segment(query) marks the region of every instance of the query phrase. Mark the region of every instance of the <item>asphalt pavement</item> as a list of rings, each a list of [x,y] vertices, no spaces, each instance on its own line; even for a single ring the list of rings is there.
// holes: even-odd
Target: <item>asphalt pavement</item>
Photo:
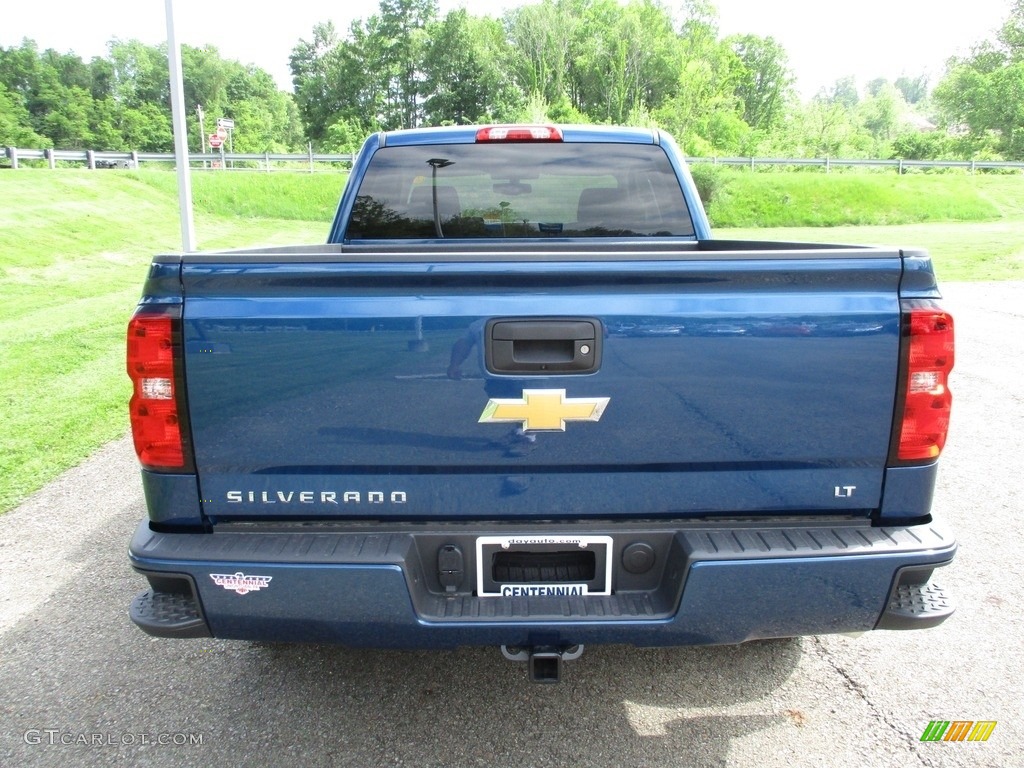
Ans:
[[[169,641],[149,638],[129,623],[126,606],[145,583],[127,566],[126,547],[144,507],[136,463],[128,438],[111,444],[0,519],[0,766],[129,765],[158,766],[659,766],[1010,766],[1024,763],[1022,563],[1024,456],[1024,283],[948,284],[946,304],[955,314],[958,342],[952,432],[941,466],[933,514],[952,523],[961,546],[956,561],[937,575],[958,600],[958,612],[940,628],[925,631],[868,633],[857,638],[826,636],[725,647],[668,649],[589,647],[580,659],[568,664],[560,686],[531,685],[522,665],[507,662],[492,648],[439,652],[366,651],[324,646],[256,644],[214,640]],[[931,720],[997,722],[986,742],[921,742],[921,735]]]

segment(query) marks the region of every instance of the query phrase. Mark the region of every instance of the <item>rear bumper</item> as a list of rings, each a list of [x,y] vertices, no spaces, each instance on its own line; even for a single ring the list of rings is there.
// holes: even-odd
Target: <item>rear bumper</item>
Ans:
[[[953,613],[947,597],[930,581],[931,571],[952,561],[957,546],[949,531],[936,524],[872,529],[866,522],[839,518],[807,524],[791,519],[776,524],[761,521],[583,524],[481,527],[462,524],[398,527],[309,526],[280,528],[223,526],[213,533],[156,533],[143,521],[130,544],[132,567],[149,577],[152,589],[138,596],[132,606],[131,617],[146,633],[168,637],[215,637],[268,641],[332,642],[367,647],[454,647],[462,645],[562,645],[616,643],[650,646],[738,643],[752,639],[935,626]],[[611,536],[612,595],[557,597],[477,597],[474,593],[476,566],[473,544],[478,536],[542,534]],[[644,543],[652,553],[638,574],[635,562],[627,569],[629,546]],[[454,574],[451,557],[438,562],[439,551],[458,549]]]

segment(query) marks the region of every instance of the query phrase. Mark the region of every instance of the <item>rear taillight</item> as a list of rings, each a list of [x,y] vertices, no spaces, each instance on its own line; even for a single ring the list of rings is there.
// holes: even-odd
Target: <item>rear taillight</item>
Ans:
[[[555,126],[525,125],[501,125],[480,128],[476,134],[476,142],[563,142],[563,135],[561,129]]]
[[[952,317],[931,301],[911,300],[903,302],[905,363],[906,375],[901,380],[905,382],[902,393],[902,413],[897,423],[899,435],[895,458],[899,461],[917,461],[934,459],[939,456],[945,443],[949,424],[952,400],[948,385],[948,378],[954,363],[954,329]]]
[[[139,312],[129,322],[127,345],[127,370],[133,384],[133,395],[130,402],[130,416],[135,448],[140,461],[146,469],[189,471],[191,462],[182,419],[184,415],[180,397],[176,355],[180,357],[180,347],[176,342],[176,318],[162,309],[157,313]]]

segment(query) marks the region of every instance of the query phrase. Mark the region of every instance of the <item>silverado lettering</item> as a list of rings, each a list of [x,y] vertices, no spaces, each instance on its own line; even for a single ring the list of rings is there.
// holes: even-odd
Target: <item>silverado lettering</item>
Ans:
[[[354,163],[325,244],[156,256],[128,332],[131,422],[149,509],[130,545],[130,563],[150,584],[131,606],[132,621],[150,635],[430,648],[495,644],[511,659],[529,660],[533,679],[553,682],[587,642],[652,645],[735,644],[760,638],[933,627],[953,613],[951,599],[931,578],[956,555],[956,539],[930,511],[938,464],[949,424],[954,337],[928,254],[912,248],[715,240],[683,157],[669,136],[660,130],[598,126],[453,126],[373,134]]]
[[[247,491],[226,491],[226,503],[283,504],[297,503],[306,504],[339,504],[339,498],[343,504],[353,503],[358,504],[364,501],[370,504],[382,504],[386,502],[393,504],[404,504],[408,501],[406,493],[399,491],[386,492],[382,491],[370,491],[365,493],[358,491],[272,491]]]

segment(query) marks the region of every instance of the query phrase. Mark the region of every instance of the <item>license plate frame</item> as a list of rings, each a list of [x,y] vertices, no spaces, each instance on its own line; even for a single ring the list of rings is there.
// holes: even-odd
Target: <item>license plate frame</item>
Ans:
[[[481,536],[476,538],[476,595],[485,598],[607,596],[612,595],[612,557],[614,541],[611,536],[603,535],[539,534],[526,535]],[[493,557],[495,552],[553,553],[568,551],[569,547],[594,553],[594,576],[591,580],[566,582],[562,581],[499,582],[495,580],[493,572]]]

